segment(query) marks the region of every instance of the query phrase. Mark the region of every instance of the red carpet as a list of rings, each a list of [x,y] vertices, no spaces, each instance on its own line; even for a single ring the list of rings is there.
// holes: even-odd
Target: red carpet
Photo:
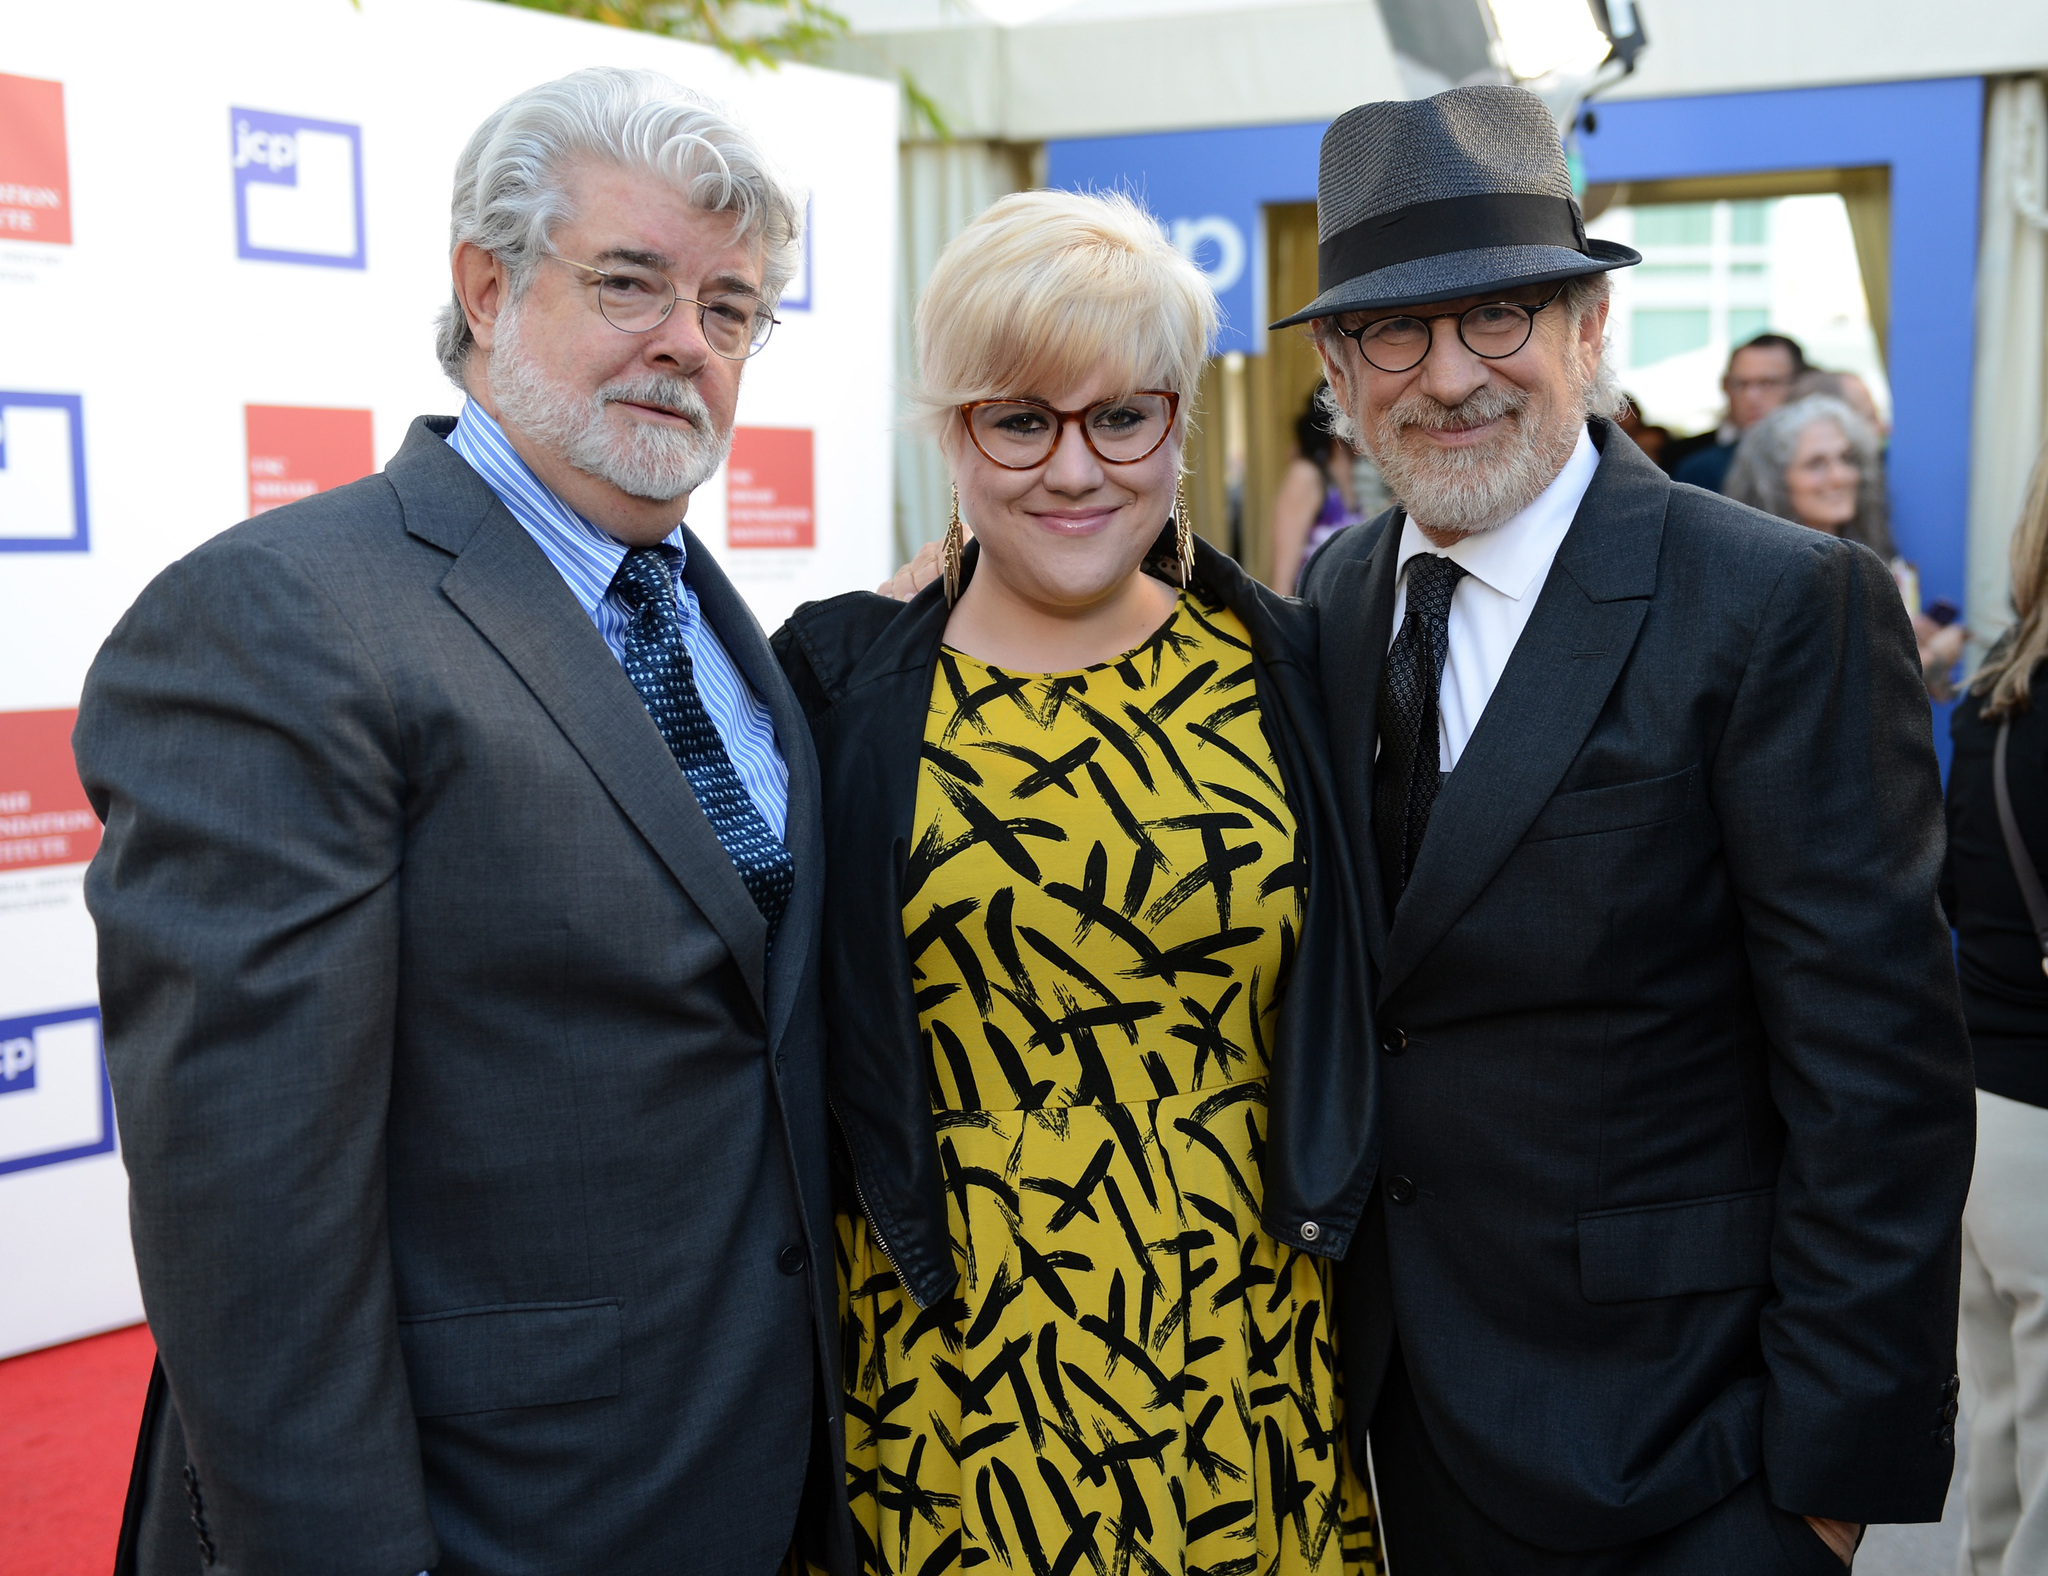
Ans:
[[[154,1350],[147,1326],[139,1325],[0,1362],[0,1569],[7,1576],[106,1576],[111,1571],[132,1459]]]

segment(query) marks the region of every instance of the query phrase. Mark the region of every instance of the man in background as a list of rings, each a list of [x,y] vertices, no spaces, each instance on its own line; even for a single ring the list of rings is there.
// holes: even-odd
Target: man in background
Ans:
[[[799,251],[802,202],[724,109],[654,74],[594,68],[525,92],[484,122],[457,165],[442,366],[468,397],[460,418],[421,417],[384,473],[245,522],[169,568],[116,627],[88,675],[75,742],[81,776],[108,829],[88,882],[143,1299],[160,1354],[122,1543],[122,1570],[247,1576],[772,1574],[796,1551],[846,1570],[850,1536],[838,1503],[835,1323],[816,947],[822,868],[816,769],[804,720],[755,621],[682,516],[728,452],[743,363],[764,345]]]
[[[1809,368],[1801,345],[1786,335],[1766,332],[1753,338],[1732,352],[1722,385],[1727,401],[1727,416],[1709,441],[1695,440],[1698,446],[1676,457],[1673,479],[1717,492],[1722,491],[1736,444],[1744,432],[1789,400],[1795,380]]]

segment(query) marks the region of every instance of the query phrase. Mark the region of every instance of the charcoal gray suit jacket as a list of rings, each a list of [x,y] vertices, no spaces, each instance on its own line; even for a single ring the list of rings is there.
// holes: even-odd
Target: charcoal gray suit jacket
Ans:
[[[239,525],[164,571],[119,623],[88,675],[75,742],[80,771],[107,833],[87,881],[140,1280],[169,1391],[145,1439],[129,1519],[137,1569],[245,1576],[628,1576],[686,1570],[771,1576],[807,1506],[843,1567],[849,1530],[834,1514],[838,1388],[816,945],[822,878],[817,779],[807,726],[758,627],[701,542],[689,541],[689,571],[705,614],[772,716],[788,766],[795,889],[771,960],[763,920],[630,682],[548,558],[426,418],[384,473]]]
[[[1390,920],[1370,828],[1379,684],[1391,633],[1400,518],[1394,513],[1339,536],[1314,562],[1304,592],[1318,605],[1335,766],[1353,818],[1379,1007],[1385,1128],[1378,1197],[1340,1279],[1352,1421],[1362,1430],[1396,1338],[1433,1444],[1465,1493],[1510,1532],[1546,1548],[1587,1550],[1647,1536],[1708,1508],[1758,1472],[1783,1510],[1860,1522],[1938,1519],[1951,1467],[1960,1214],[1974,1157],[1971,1063],[1937,885],[1944,843],[1940,787],[1912,635],[1887,568],[1873,553],[1668,481],[1610,422],[1593,422],[1601,463],[1481,721],[1436,802],[1411,881]]]

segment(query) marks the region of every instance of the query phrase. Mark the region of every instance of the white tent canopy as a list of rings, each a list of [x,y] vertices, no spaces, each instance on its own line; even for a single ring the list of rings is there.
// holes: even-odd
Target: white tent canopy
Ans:
[[[893,78],[905,71],[939,105],[955,138],[1021,142],[1163,130],[1325,120],[1360,102],[1434,91],[1445,79],[1397,52],[1384,14],[1410,9],[1399,4],[1305,4],[1295,0],[859,0],[842,0],[856,34],[835,53],[835,66]],[[1938,7],[1919,0],[1732,0],[1636,0],[1649,43],[1636,74],[1612,90],[1613,97],[1660,97],[1949,76],[2000,75],[2048,68],[2048,10],[2007,0],[1958,0]],[[1491,0],[1502,12],[1556,0]],[[1443,9],[1487,0],[1439,0]]]

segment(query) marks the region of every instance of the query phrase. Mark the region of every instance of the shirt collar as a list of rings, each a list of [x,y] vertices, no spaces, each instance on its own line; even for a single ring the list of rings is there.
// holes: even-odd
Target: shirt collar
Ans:
[[[1495,592],[1516,602],[1541,582],[1573,520],[1598,467],[1600,456],[1583,427],[1572,454],[1556,477],[1537,498],[1499,527],[1466,535],[1444,550],[1434,546],[1412,519],[1406,517],[1398,554],[1397,579],[1414,556],[1433,552],[1449,558]]]
[[[629,548],[572,509],[546,486],[517,452],[499,424],[475,400],[467,400],[447,441],[483,478],[525,530],[536,536],[577,548],[581,557],[601,559],[606,565],[606,580],[615,575]],[[679,578],[687,562],[687,547],[681,523],[660,545],[674,549],[671,568]]]

